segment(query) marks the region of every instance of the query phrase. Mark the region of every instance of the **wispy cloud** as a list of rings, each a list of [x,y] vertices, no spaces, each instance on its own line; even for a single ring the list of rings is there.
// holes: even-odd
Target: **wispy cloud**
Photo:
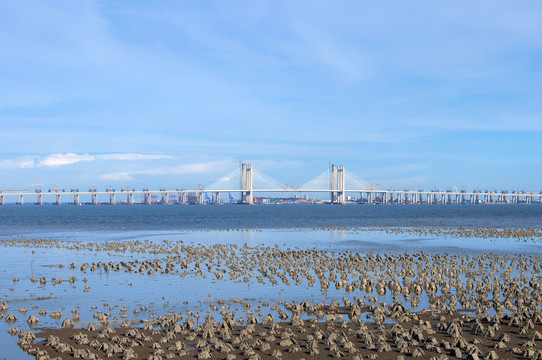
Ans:
[[[151,160],[168,159],[174,157],[169,155],[151,154],[125,153],[119,153],[117,154],[105,154],[95,156],[99,159],[110,160],[125,160],[129,161],[136,160]]]
[[[131,171],[126,171],[107,173],[100,176],[101,180],[118,181],[129,181],[134,180],[137,175],[177,175],[200,174],[210,174],[223,172],[231,167],[231,161],[215,161],[213,162],[205,162],[159,167],[150,169]]]
[[[94,155],[86,153],[81,154],[71,153],[56,153],[43,156],[27,155],[9,159],[4,159],[0,160],[0,168],[7,169],[14,169],[19,168],[24,169],[44,167],[55,167],[74,164],[82,162],[89,162],[99,160],[134,161],[139,160],[149,160],[168,159],[173,157],[169,155],[149,154],[127,153],[98,154]]]
[[[114,181],[130,181],[134,180],[134,179],[130,172],[116,172],[114,173],[104,174],[99,177],[103,180]]]

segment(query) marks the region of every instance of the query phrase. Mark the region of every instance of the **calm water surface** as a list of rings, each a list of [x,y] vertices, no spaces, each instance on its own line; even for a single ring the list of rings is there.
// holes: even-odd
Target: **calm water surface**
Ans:
[[[542,226],[542,204],[496,205],[346,205],[342,206],[320,205],[292,205],[243,206],[239,205],[214,205],[198,206],[174,205],[164,206],[156,205],[112,206],[108,205],[94,206],[53,205],[43,206],[26,205],[22,206],[8,205],[0,207],[0,230],[4,235],[23,234],[29,231],[40,231],[45,232],[56,227],[67,227],[87,231],[107,227],[135,230],[223,229],[248,228],[261,228],[270,229],[300,227],[336,226],[343,227],[386,226],[468,226],[537,227]]]

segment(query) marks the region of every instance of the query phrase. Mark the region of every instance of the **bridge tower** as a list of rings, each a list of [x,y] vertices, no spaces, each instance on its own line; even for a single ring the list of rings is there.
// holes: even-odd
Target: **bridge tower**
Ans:
[[[343,165],[338,165],[332,164],[331,167],[330,176],[331,204],[345,204],[345,173]]]
[[[253,205],[253,177],[252,164],[241,163],[241,204],[248,204]]]
[[[335,191],[337,188],[337,169],[335,164],[331,164],[330,175],[330,187],[331,191],[330,196],[330,202],[333,204],[337,202],[337,192]]]

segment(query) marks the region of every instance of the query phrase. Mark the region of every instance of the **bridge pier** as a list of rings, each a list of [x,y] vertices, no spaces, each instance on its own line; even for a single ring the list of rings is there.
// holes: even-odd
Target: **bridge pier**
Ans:
[[[18,198],[17,205],[23,205],[24,203],[24,199],[22,194],[18,194]]]
[[[126,190],[126,194],[127,198],[126,200],[128,205],[133,205],[134,203],[133,192],[134,191],[128,188]]]
[[[146,186],[143,190],[143,203],[146,205],[150,204],[150,195]]]
[[[168,202],[168,195],[164,187],[161,187],[160,191],[161,193],[161,204],[167,204]]]
[[[178,202],[176,203],[180,204],[184,204],[184,194],[181,187],[179,187],[177,188]]]
[[[91,201],[92,205],[96,205],[98,204],[96,190],[95,188],[88,189],[91,194]]]

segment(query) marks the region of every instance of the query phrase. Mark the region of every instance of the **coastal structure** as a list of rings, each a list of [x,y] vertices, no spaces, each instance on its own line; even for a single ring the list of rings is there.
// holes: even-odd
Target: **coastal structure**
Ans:
[[[70,204],[81,205],[80,196],[89,197],[91,205],[106,204],[114,205],[120,203],[131,205],[137,203],[146,204],[218,204],[223,203],[221,194],[228,194],[227,203],[238,202],[244,204],[255,204],[255,194],[291,194],[305,194],[305,199],[311,194],[329,194],[329,200],[324,202],[335,204],[357,203],[362,204],[517,204],[521,203],[534,204],[542,204],[542,192],[527,191],[519,190],[507,191],[487,190],[483,192],[479,189],[467,191],[467,189],[427,190],[422,189],[414,190],[375,189],[371,186],[364,188],[348,188],[346,184],[347,176],[344,165],[330,164],[328,186],[317,187],[305,186],[296,187],[292,186],[272,187],[255,187],[254,182],[254,170],[252,164],[246,163],[241,163],[239,169],[239,185],[222,188],[209,188],[199,185],[194,189],[186,189],[179,187],[174,190],[168,190],[162,187],[158,190],[149,190],[146,186],[140,190],[129,187],[118,190],[111,187],[103,191],[98,190],[94,187],[90,187],[88,191],[81,191],[75,187],[68,191],[59,188],[51,189],[44,193],[39,186],[34,191],[18,190],[0,190],[0,205],[4,205],[8,198],[15,199],[15,203],[21,205],[29,202],[39,205],[45,204],[44,198],[51,200],[53,204],[59,205],[71,198]],[[240,193],[239,201],[233,200],[231,193]],[[143,198],[136,202],[135,197]]]

